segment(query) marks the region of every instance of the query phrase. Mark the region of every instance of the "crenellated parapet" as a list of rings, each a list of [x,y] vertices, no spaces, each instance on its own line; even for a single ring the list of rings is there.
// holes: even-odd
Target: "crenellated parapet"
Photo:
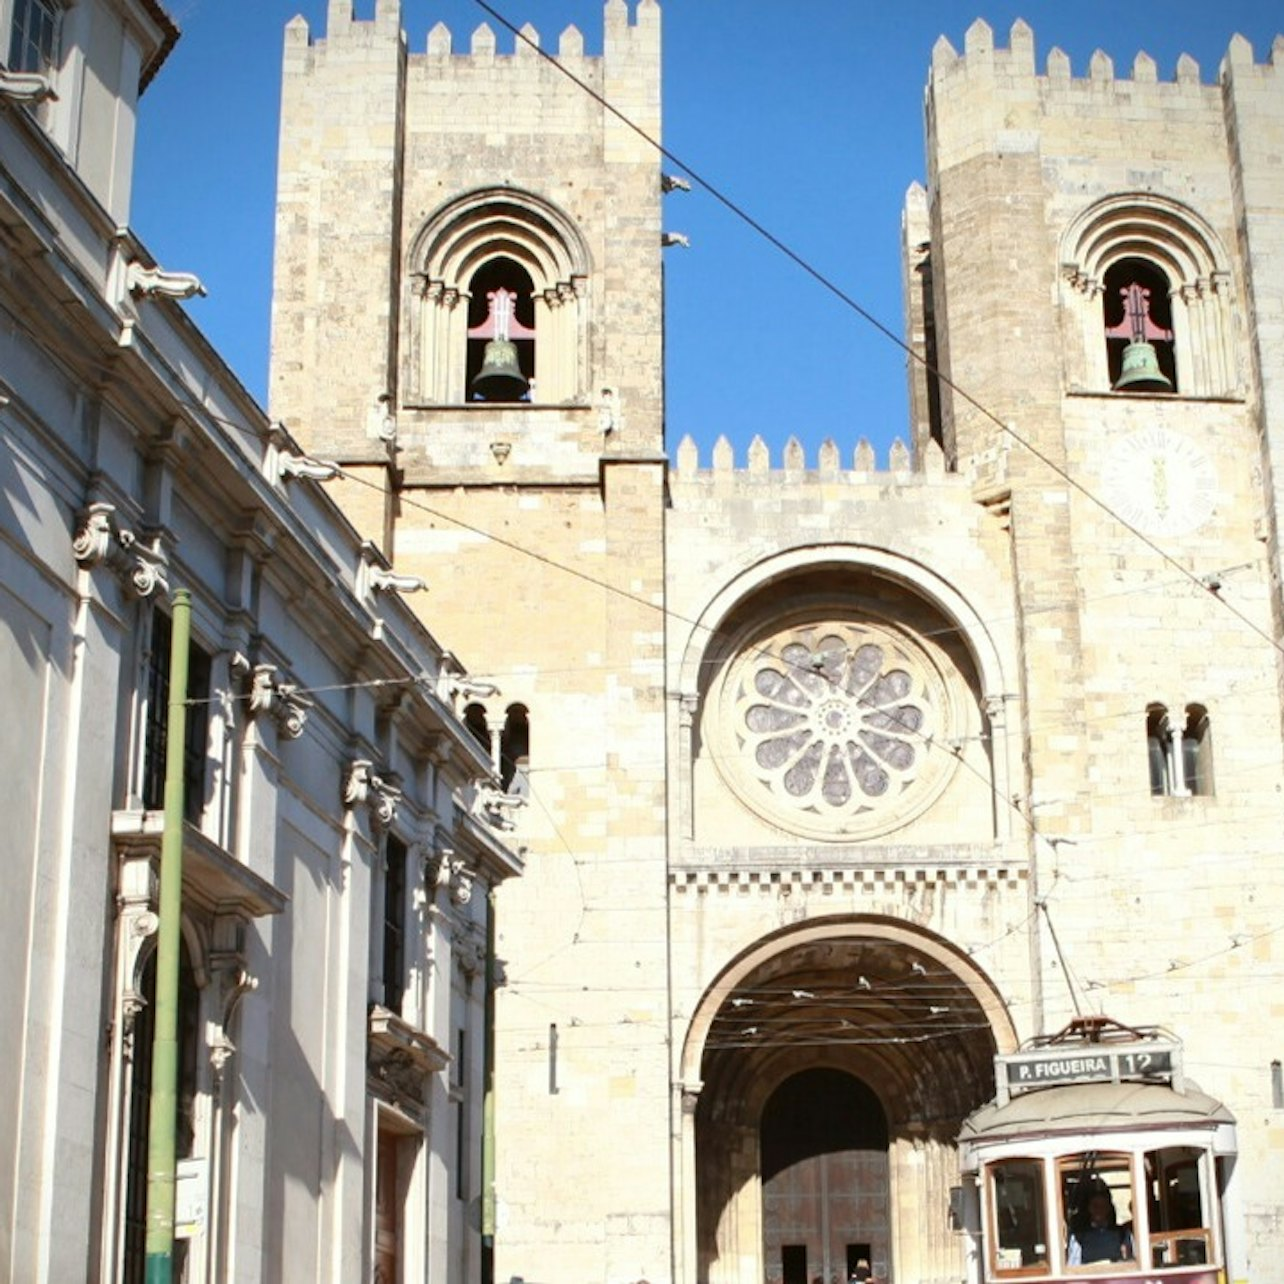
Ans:
[[[1005,82],[1014,88],[1021,79],[1047,81],[1046,89],[1064,89],[1066,93],[1092,94],[1098,106],[1115,96],[1122,105],[1136,105],[1139,89],[1152,85],[1166,103],[1177,95],[1213,89],[1203,84],[1200,66],[1194,58],[1184,52],[1177,60],[1171,78],[1162,78],[1155,60],[1143,50],[1136,53],[1128,73],[1118,73],[1113,59],[1099,48],[1090,57],[1085,74],[1075,75],[1069,56],[1055,45],[1047,52],[1041,75],[1038,69],[1034,31],[1022,18],[1011,26],[1006,45],[997,44],[991,25],[979,18],[967,29],[961,54],[943,34],[932,49],[931,78],[933,86],[961,78]],[[1276,37],[1265,64],[1256,64],[1251,44],[1241,35],[1233,36],[1219,72],[1224,76],[1228,67],[1255,67],[1260,74],[1277,74],[1284,65],[1284,35]]]
[[[429,31],[424,46],[406,50],[412,56],[425,54],[432,59],[451,59],[455,65],[493,68],[496,62],[538,63],[540,50],[546,49],[560,60],[585,60],[585,36],[575,24],[567,25],[557,36],[555,45],[546,45],[540,31],[530,23],[524,24],[516,36],[504,28],[498,32],[485,20],[459,40],[446,24],[439,20]],[[329,0],[324,40],[314,41],[308,21],[299,15],[287,25],[287,43],[298,47],[323,43],[333,46],[368,45],[382,38],[403,41],[403,0],[377,0],[373,18],[357,18],[352,0]],[[606,0],[604,7],[604,43],[602,57],[588,56],[588,62],[626,60],[638,51],[658,55],[660,12],[659,0],[640,0],[631,19],[626,0]]]
[[[732,444],[724,434],[716,440],[709,461],[701,461],[699,449],[689,434],[679,444],[670,476],[679,481],[710,477],[743,480],[788,478],[791,482],[813,479],[823,482],[840,479],[856,482],[901,482],[943,479],[947,477],[943,451],[935,441],[927,441],[920,459],[916,460],[900,437],[892,441],[885,459],[880,461],[869,439],[861,438],[846,459],[833,438],[824,440],[810,459],[798,437],[790,437],[774,460],[770,448],[759,434],[752,439],[743,458],[738,460]]]

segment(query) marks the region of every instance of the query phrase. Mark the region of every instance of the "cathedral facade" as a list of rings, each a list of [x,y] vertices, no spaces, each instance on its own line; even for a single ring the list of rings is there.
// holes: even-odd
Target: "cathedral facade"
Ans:
[[[941,39],[927,84],[928,184],[909,188],[903,222],[912,441],[885,460],[825,447],[664,452],[660,272],[665,179],[655,150],[601,101],[659,139],[659,6],[609,0],[601,57],[570,28],[550,50],[578,84],[540,57],[533,28],[501,51],[487,26],[462,50],[442,26],[408,49],[393,0],[360,23],[336,0],[323,42],[297,23],[287,32],[271,387],[272,413],[356,478],[347,510],[399,570],[429,578],[438,626],[500,692],[472,712],[528,798],[517,827],[529,873],[499,893],[492,1235],[495,1279],[746,1281],[843,1278],[861,1260],[880,1278],[945,1282],[982,1269],[956,1146],[964,1119],[996,1093],[994,1059],[1097,1013],[1135,1032],[1163,1027],[1184,1046],[1186,1070],[1240,1119],[1239,1158],[1221,1172],[1231,1278],[1278,1274],[1281,1097],[1269,983],[1278,958],[1281,707],[1279,500],[1282,347],[1284,68],[1235,40],[1214,84],[1186,58],[1167,82],[1144,55],[1125,73],[1098,54],[1083,77],[1054,49],[1040,68],[1024,23],[1003,43],[978,21],[960,52]]]
[[[257,406],[180,306],[202,283],[158,264],[128,228],[134,114],[179,34],[161,0],[0,0],[9,58],[0,69],[0,681],[13,729],[0,748],[9,787],[0,1015],[0,1278],[37,1281],[142,1279],[173,589],[190,597],[179,986],[178,1279],[569,1284],[1016,1284],[1094,1276],[1118,1284],[1284,1284],[1284,1075],[1276,985],[1284,895],[1284,594],[1284,43],[1262,56],[1236,37],[1214,77],[1184,57],[1167,80],[1144,54],[1125,72],[1100,53],[1080,75],[1020,22],[1000,38],[982,21],[930,52],[926,180],[906,192],[902,245],[910,408],[905,445],[713,447],[665,439],[662,208],[678,177],[661,172],[660,5],[606,0],[599,54],[579,31],[405,35],[402,0],[330,1],[324,33],[296,18],[285,30],[269,413]]]

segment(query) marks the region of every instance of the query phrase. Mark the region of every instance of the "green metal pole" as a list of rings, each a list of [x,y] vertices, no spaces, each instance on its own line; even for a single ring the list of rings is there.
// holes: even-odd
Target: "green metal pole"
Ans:
[[[491,886],[487,895],[487,909],[484,1009],[482,1156],[482,1264],[482,1284],[494,1284],[494,1242],[496,1223],[495,1172],[494,1029],[495,947],[496,942],[495,919],[495,888]]]
[[[186,703],[190,625],[190,591],[179,588],[173,592],[164,800],[164,822],[160,864],[154,1030],[148,1144],[145,1284],[172,1284],[175,1218],[178,1051],[178,985],[181,939],[182,832],[184,809],[184,760],[186,736]]]

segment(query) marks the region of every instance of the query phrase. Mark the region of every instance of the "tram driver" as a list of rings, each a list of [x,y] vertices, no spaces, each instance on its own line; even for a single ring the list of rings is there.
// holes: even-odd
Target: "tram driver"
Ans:
[[[1096,1187],[1089,1196],[1086,1212],[1080,1214],[1072,1225],[1067,1247],[1067,1266],[1087,1265],[1094,1262],[1131,1260],[1134,1256],[1132,1234],[1128,1227],[1119,1225],[1112,1197],[1106,1187]]]

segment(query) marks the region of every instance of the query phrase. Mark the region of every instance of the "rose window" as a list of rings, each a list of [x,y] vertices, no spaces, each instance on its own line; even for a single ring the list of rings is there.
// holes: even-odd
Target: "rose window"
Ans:
[[[753,805],[765,807],[791,827],[845,835],[876,829],[924,777],[940,776],[941,752],[931,753],[931,735],[944,714],[945,690],[935,667],[918,646],[890,628],[867,624],[826,622],[777,629],[744,648],[731,667],[723,691],[724,772]]]

